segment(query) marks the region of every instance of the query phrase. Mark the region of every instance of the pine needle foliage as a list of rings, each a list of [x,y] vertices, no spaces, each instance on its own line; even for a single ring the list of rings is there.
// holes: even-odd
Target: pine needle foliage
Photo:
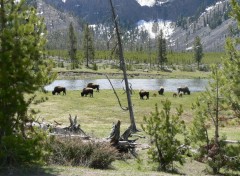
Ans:
[[[27,114],[29,104],[31,104],[35,97],[33,96],[27,99],[25,95],[28,94],[34,94],[34,92],[40,89],[45,85],[50,82],[53,78],[50,73],[52,66],[45,58],[45,53],[44,48],[46,41],[45,37],[46,33],[45,27],[42,19],[38,16],[35,8],[27,4],[25,0],[18,1],[12,0],[0,0],[0,86],[0,150],[6,149],[6,151],[0,155],[0,160],[3,165],[17,165],[32,161],[32,159],[36,160],[39,153],[31,152],[42,139],[37,137],[27,138],[29,137],[25,132],[25,124],[33,118]],[[24,152],[28,149],[29,152],[21,153],[21,146]],[[8,144],[12,144],[9,149]],[[10,150],[16,147],[16,150]],[[38,141],[33,142],[36,138]],[[13,160],[10,158],[17,158]]]
[[[152,147],[150,149],[148,153],[150,157],[153,162],[157,162],[159,165],[159,170],[165,171],[173,169],[173,162],[176,161],[183,165],[184,161],[184,155],[187,150],[188,143],[187,132],[186,127],[184,121],[179,118],[183,112],[182,106],[176,109],[177,113],[172,116],[170,112],[171,108],[171,103],[168,99],[162,102],[163,108],[159,113],[157,103],[155,107],[155,112],[148,117],[144,116],[144,121],[146,125],[142,125],[142,129],[150,136],[151,140]],[[183,141],[179,140],[179,135],[184,136]]]

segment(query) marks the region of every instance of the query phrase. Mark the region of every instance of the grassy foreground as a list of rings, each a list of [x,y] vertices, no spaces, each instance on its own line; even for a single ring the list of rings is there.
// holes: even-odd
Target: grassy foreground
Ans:
[[[119,119],[121,122],[121,134],[125,131],[130,124],[129,114],[128,111],[123,111],[120,107],[113,91],[111,90],[100,90],[100,92],[94,92],[93,98],[80,96],[81,89],[75,91],[67,91],[67,96],[59,95],[53,96],[50,91],[46,94],[40,93],[36,94],[38,98],[47,97],[47,101],[37,105],[33,105],[30,107],[41,112],[36,116],[43,118],[47,122],[54,123],[54,120],[64,125],[62,126],[68,126],[69,122],[68,118],[70,113],[73,117],[78,116],[78,122],[86,133],[92,137],[99,138],[106,138],[110,133],[113,121],[115,124]],[[147,150],[143,147],[137,151],[139,152],[140,159],[129,159],[125,161],[115,161],[112,166],[112,169],[106,170],[96,170],[87,168],[77,167],[49,166],[44,167],[45,172],[49,172],[49,175],[95,175],[101,176],[110,175],[131,175],[135,176],[144,175],[174,175],[156,171],[156,166],[148,163]],[[158,91],[150,91],[150,96],[149,100],[140,100],[138,93],[136,90],[132,96],[132,103],[133,101],[135,119],[137,127],[141,130],[141,126],[144,116],[149,116],[151,112],[155,112],[155,105],[157,105],[160,111],[162,107],[161,100],[169,99],[172,103],[171,113],[175,113],[175,108],[182,104],[184,112],[182,117],[190,127],[194,114],[191,108],[192,104],[200,94],[199,92],[193,93],[190,95],[184,95],[182,98],[178,97],[176,98],[172,97],[172,92],[166,92],[164,96],[157,95],[156,98],[152,95]],[[203,170],[205,169],[205,165],[189,159],[185,165],[179,167],[179,172],[185,175],[207,175]],[[240,140],[240,131],[238,130],[237,122],[229,122],[227,125],[223,124],[221,130],[231,140]],[[122,90],[116,90],[121,101],[122,106],[127,107],[126,95]],[[144,139],[139,139],[137,142],[142,146],[147,145],[149,141],[148,136]],[[139,135],[145,135],[142,131]]]

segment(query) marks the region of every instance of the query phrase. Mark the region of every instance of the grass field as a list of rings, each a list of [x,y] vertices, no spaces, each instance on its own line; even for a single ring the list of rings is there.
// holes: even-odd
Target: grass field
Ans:
[[[53,96],[50,91],[46,94],[41,93],[37,93],[37,98],[47,97],[47,101],[37,105],[33,105],[30,107],[41,112],[36,116],[43,118],[47,122],[52,122],[56,121],[63,124],[63,126],[68,126],[69,122],[68,118],[70,113],[73,117],[77,116],[82,129],[90,136],[96,138],[106,138],[110,133],[112,127],[112,123],[116,123],[119,119],[121,122],[121,134],[125,131],[130,124],[129,113],[121,109],[115,96],[112,90],[100,90],[100,92],[94,92],[93,98],[80,96],[80,90],[74,91],[67,91],[67,95],[57,95]],[[112,165],[112,169],[106,170],[97,170],[80,167],[46,166],[43,168],[45,172],[49,172],[54,175],[96,175],[100,176],[111,175],[117,176],[124,175],[142,176],[149,175],[175,175],[156,171],[156,165],[150,164],[148,162],[147,153],[146,155],[147,149],[138,149],[139,159],[134,159],[134,158],[123,161],[116,160]],[[141,124],[143,124],[143,117],[151,115],[149,114],[155,110],[156,103],[160,111],[162,107],[161,100],[169,99],[172,103],[172,113],[176,113],[175,109],[181,104],[183,106],[184,112],[182,117],[189,127],[193,118],[194,114],[191,108],[192,104],[201,93],[193,93],[190,95],[184,95],[182,98],[178,97],[176,98],[172,97],[172,92],[166,92],[164,96],[157,95],[156,98],[152,95],[158,91],[150,91],[150,98],[147,100],[140,100],[137,90],[132,96],[133,106],[136,124],[138,129],[141,130]],[[204,163],[199,163],[190,159],[187,159],[187,163],[183,166],[179,166],[178,170],[181,174],[188,175],[207,175],[203,171],[206,167]],[[239,123],[235,121],[227,124],[221,124],[221,135],[226,133],[227,139],[234,140],[240,140],[240,136]],[[127,107],[126,95],[122,90],[116,90],[123,106]],[[139,145],[144,145],[149,143],[149,138],[142,131],[138,134],[146,136],[146,138],[138,140]],[[211,130],[209,134],[213,135],[213,130]]]
[[[68,119],[70,113],[73,116],[77,115],[80,123],[83,129],[84,129],[89,133],[93,133],[97,137],[106,137],[110,132],[112,125],[112,123],[121,120],[122,124],[122,130],[128,127],[130,122],[129,117],[128,111],[123,111],[120,107],[113,91],[111,90],[100,90],[100,92],[94,92],[94,98],[86,97],[81,97],[80,94],[81,90],[77,91],[68,91],[66,96],[61,95],[57,95],[53,96],[50,91],[47,95],[48,101],[32,107],[39,109],[41,113],[37,114],[49,122],[57,121],[64,124],[68,125],[69,122]],[[199,93],[194,93],[191,95],[186,95],[181,98],[173,98],[171,92],[166,92],[164,96],[157,95],[157,97],[153,97],[153,93],[157,93],[157,91],[150,91],[150,96],[149,100],[140,100],[139,96],[137,90],[132,96],[133,106],[136,124],[140,129],[140,124],[143,124],[143,116],[149,116],[150,113],[155,111],[155,105],[157,104],[160,110],[161,108],[161,101],[167,99],[172,100],[172,109],[174,113],[175,108],[182,104],[184,111],[183,117],[186,121],[190,123],[192,119],[191,103],[195,100]],[[120,99],[123,106],[126,107],[127,105],[126,98],[126,94],[121,90],[117,90]],[[39,94],[39,97],[46,95],[44,94]]]

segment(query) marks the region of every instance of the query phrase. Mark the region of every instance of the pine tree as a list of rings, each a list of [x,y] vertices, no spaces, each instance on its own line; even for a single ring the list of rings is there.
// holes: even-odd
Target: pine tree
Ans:
[[[28,113],[28,108],[35,96],[27,99],[25,95],[33,93],[51,81],[50,76],[51,66],[44,57],[44,47],[46,40],[45,38],[46,32],[43,20],[38,17],[36,10],[25,2],[25,0],[18,2],[14,0],[0,0],[0,86],[0,161],[2,165],[9,164],[21,164],[21,162],[29,162],[41,156],[39,151],[38,144],[34,134],[31,139],[27,139],[25,133],[25,123],[31,118]],[[14,161],[10,159],[14,157]]]
[[[196,113],[193,120],[193,126],[191,130],[192,134],[193,143],[198,145],[200,149],[199,159],[206,160],[207,164],[211,167],[214,174],[219,173],[221,168],[230,168],[234,170],[238,170],[239,169],[238,165],[240,161],[239,155],[240,153],[239,148],[240,146],[228,146],[225,140],[227,138],[224,135],[220,136],[220,124],[221,126],[220,118],[225,116],[226,111],[230,111],[227,105],[226,96],[223,94],[226,90],[224,85],[229,84],[224,77],[224,71],[219,69],[220,68],[216,65],[212,67],[211,81],[209,84],[209,88],[201,95],[197,101],[193,106]],[[213,126],[214,133],[213,137],[209,137],[209,127]]]
[[[68,50],[71,61],[71,68],[74,69],[78,67],[77,58],[77,40],[73,25],[72,21],[69,26],[69,52]]]
[[[221,168],[225,168],[235,170],[239,170],[240,154],[239,149],[240,145],[230,146],[223,140],[225,138],[219,136],[220,132],[219,129],[220,125],[219,116],[223,116],[227,119],[226,111],[231,116],[240,118],[240,90],[240,80],[239,76],[240,70],[240,61],[239,52],[236,50],[235,45],[238,44],[238,40],[234,40],[229,38],[226,41],[226,50],[228,57],[224,61],[220,70],[219,66],[213,66],[212,69],[211,82],[209,88],[203,94],[194,106],[194,108],[196,111],[196,116],[194,117],[193,124],[192,132],[194,137],[194,144],[198,141],[205,141],[207,146],[205,150],[202,151],[203,156],[207,154],[208,164],[213,170],[214,174],[218,173]],[[240,7],[235,0],[232,0],[231,2],[233,9],[231,15],[236,18],[238,23],[240,22],[240,12],[239,14]],[[213,124],[215,133],[214,134],[214,138],[210,139],[208,135],[208,128]]]
[[[164,101],[162,101],[163,109],[159,112],[157,104],[155,108],[155,112],[148,117],[144,116],[144,121],[146,125],[142,125],[143,130],[149,135],[152,142],[152,147],[148,153],[153,161],[159,163],[159,169],[164,171],[168,170],[173,166],[173,162],[176,161],[183,165],[184,161],[184,154],[186,151],[189,141],[187,135],[185,123],[180,118],[181,114],[183,113],[182,106],[176,109],[178,114],[172,116],[170,112],[171,108],[171,103],[168,99]],[[183,143],[178,139],[177,135],[183,135],[184,137]]]
[[[230,38],[228,38],[226,44],[226,49],[228,57],[228,58],[224,63],[224,73],[225,79],[227,83],[225,87],[226,91],[224,93],[227,98],[226,99],[234,112],[236,117],[240,118],[240,76],[239,78],[240,72],[240,55],[239,51],[237,51],[236,47],[240,42],[239,38],[238,38],[234,40]],[[240,7],[237,1],[236,0],[232,0],[231,3],[232,9],[231,16],[237,20],[238,26],[239,28],[240,26]]]
[[[89,63],[91,62],[92,64],[94,61],[95,53],[93,39],[93,35],[90,28],[89,29],[88,23],[86,26],[85,24],[84,31],[83,42],[84,58],[86,58],[86,66],[89,67]]]
[[[203,48],[202,46],[200,37],[197,36],[194,41],[194,47],[193,45],[194,54],[194,58],[196,61],[198,65],[198,69],[199,71],[199,66],[201,61],[203,57]]]
[[[160,64],[161,66],[162,71],[163,69],[164,63],[168,62],[167,61],[167,51],[166,40],[163,35],[163,31],[161,30],[160,29],[160,33],[158,37],[158,47],[157,52],[158,66],[158,68]]]

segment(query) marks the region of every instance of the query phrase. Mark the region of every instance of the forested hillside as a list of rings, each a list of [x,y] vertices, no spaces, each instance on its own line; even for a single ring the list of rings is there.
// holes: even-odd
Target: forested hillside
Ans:
[[[161,19],[175,21],[181,16],[187,17],[192,16],[196,14],[196,12],[200,14],[202,10],[220,0],[197,0],[193,1],[193,0],[170,1],[161,5],[156,5],[152,7],[142,6],[135,0],[114,0],[113,3],[115,4],[117,13],[122,23],[127,24],[134,24],[140,20],[152,20]],[[60,0],[43,0],[47,3],[62,11],[74,13],[73,14],[84,19],[90,23],[94,24],[99,23],[104,23],[109,17],[109,2],[100,0],[67,0],[65,3]]]
[[[217,0],[191,1],[193,0],[175,1],[169,1],[160,5],[156,5],[151,7],[147,6],[141,6],[136,0],[124,1],[114,1],[116,10],[121,24],[121,28],[124,42],[124,47],[128,50],[132,51],[143,50],[148,51],[150,46],[152,51],[155,49],[156,43],[155,39],[150,34],[154,33],[156,37],[160,29],[168,32],[167,38],[168,49],[175,51],[188,51],[192,49],[194,39],[197,35],[202,39],[204,51],[224,51],[225,39],[230,36],[238,36],[239,32],[235,22],[229,18],[229,14],[230,8],[228,0],[221,1]],[[113,42],[111,38],[112,25],[110,9],[108,1],[92,0],[87,1],[77,0],[67,0],[65,3],[60,0],[40,0],[38,4],[39,13],[44,16],[48,31],[48,49],[66,49],[67,30],[72,20],[77,32],[78,46],[81,49],[82,26],[87,23],[92,25],[94,33],[95,43],[96,50],[109,50],[109,42]],[[138,23],[141,20],[150,23],[147,28],[139,28]],[[169,29],[169,23],[171,23],[170,27]]]

